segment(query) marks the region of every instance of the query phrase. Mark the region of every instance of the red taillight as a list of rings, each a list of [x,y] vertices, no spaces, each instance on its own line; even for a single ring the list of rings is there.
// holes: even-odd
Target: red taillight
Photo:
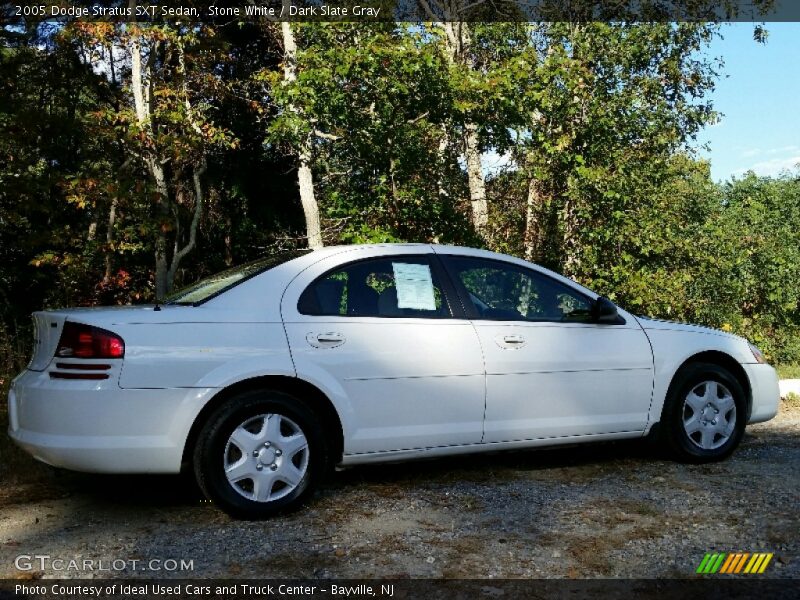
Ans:
[[[56,357],[67,358],[89,358],[94,359],[123,358],[125,350],[124,342],[121,337],[109,331],[95,327],[78,323],[66,322],[63,329],[56,353]]]

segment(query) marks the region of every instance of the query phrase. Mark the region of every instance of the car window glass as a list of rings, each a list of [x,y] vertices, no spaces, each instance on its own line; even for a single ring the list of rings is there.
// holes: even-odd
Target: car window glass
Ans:
[[[253,277],[309,252],[308,249],[277,254],[232,268],[203,279],[168,296],[163,304],[193,305],[202,303],[211,298],[220,294]]]
[[[334,316],[443,318],[451,316],[437,276],[427,259],[400,256],[352,263],[329,273],[313,282],[302,294],[298,304],[299,312],[307,315]]]
[[[501,320],[584,322],[591,320],[591,301],[562,283],[534,271],[499,262],[450,256],[448,263],[455,272],[457,279],[465,288],[479,318]]]

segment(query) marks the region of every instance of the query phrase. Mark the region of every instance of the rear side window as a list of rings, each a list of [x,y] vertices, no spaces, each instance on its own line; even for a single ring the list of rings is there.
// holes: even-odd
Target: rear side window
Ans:
[[[298,303],[298,311],[302,314],[316,316],[333,316],[450,318],[451,313],[441,287],[438,275],[426,257],[398,256],[355,262],[323,275],[306,288]]]
[[[299,251],[280,253],[232,268],[201,280],[176,292],[168,297],[164,304],[193,305],[201,304],[206,301],[257,275],[309,252],[309,250],[299,250]]]

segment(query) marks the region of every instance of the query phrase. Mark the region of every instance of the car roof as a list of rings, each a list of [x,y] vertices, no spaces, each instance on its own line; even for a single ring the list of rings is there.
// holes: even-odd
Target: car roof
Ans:
[[[404,248],[413,253],[415,249],[423,253],[452,254],[462,256],[479,257],[511,263],[528,268],[533,268],[568,285],[578,288],[591,297],[598,297],[595,292],[560,274],[535,263],[511,255],[499,253],[488,250],[463,246],[428,243],[375,243],[371,244],[340,245],[323,247],[304,256],[312,262],[337,254],[357,249],[368,250],[379,250],[383,248]]]
[[[370,249],[393,248],[405,248],[412,252],[416,249],[426,252],[434,251],[445,254],[449,253],[476,256],[474,255],[481,255],[507,259],[515,257],[482,249],[463,246],[429,243],[380,243],[355,244],[345,245],[335,245],[327,246],[313,250],[314,251],[308,255],[318,259],[344,251],[356,249],[362,249],[366,250]]]
[[[489,250],[464,246],[430,243],[371,243],[367,244],[333,245],[317,249],[307,255],[310,260],[318,260],[333,255],[357,249],[364,250],[379,250],[383,248],[403,248],[412,253],[416,250],[424,253],[452,254],[467,256],[483,257],[512,262],[529,266],[535,264],[513,256],[495,252]],[[534,265],[541,269],[540,265]]]

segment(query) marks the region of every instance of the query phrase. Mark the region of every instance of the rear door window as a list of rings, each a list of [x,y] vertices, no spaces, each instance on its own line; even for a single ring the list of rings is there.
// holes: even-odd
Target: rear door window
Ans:
[[[427,257],[398,256],[354,262],[323,275],[306,288],[297,304],[300,314],[320,316],[447,318],[452,314],[441,285],[440,278],[435,267]]]

